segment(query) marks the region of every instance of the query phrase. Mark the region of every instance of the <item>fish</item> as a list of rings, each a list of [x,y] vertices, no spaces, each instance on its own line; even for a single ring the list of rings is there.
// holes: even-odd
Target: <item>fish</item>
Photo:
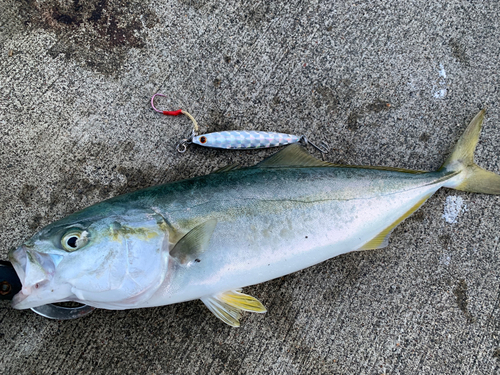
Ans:
[[[474,164],[474,155],[485,113],[483,109],[475,116],[442,166],[435,172],[417,171],[388,167],[354,166],[339,165],[313,158],[298,144],[290,145],[252,167],[227,166],[211,174],[151,187],[111,198],[72,214],[43,228],[20,246],[9,252],[9,257],[23,285],[11,302],[15,309],[26,309],[57,302],[74,301],[98,308],[117,310],[160,306],[200,299],[222,322],[238,327],[244,311],[264,314],[267,308],[256,298],[242,292],[243,288],[283,276],[314,265],[344,253],[384,248],[393,229],[412,214],[441,187],[486,194],[500,194],[500,176]]]

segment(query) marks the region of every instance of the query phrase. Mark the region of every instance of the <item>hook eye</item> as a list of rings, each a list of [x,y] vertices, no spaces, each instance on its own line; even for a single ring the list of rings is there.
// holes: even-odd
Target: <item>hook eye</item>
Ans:
[[[310,144],[323,154],[326,154],[330,152],[331,150],[330,146],[325,142],[323,141],[317,145],[309,141],[309,145]]]
[[[183,153],[186,152],[187,148],[187,140],[182,140],[177,146],[177,148],[176,148],[179,153]]]
[[[306,147],[309,144],[318,150],[320,153],[325,154],[329,153],[331,150],[330,146],[325,142],[323,140],[319,145],[319,146],[309,141],[308,140],[305,136],[302,136],[300,140]]]

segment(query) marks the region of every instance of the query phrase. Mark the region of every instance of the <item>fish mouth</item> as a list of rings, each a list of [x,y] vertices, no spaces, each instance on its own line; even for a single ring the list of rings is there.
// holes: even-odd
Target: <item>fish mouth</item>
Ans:
[[[27,255],[27,247],[24,245],[16,249],[9,251],[8,256],[9,260],[13,266],[22,284],[24,285],[24,281],[26,274],[25,269],[26,271]]]
[[[23,309],[28,308],[30,307],[25,307],[24,308],[23,303],[29,296],[29,294],[24,294],[23,290],[22,290],[16,294],[13,298],[11,302],[11,306],[16,309]]]
[[[30,248],[25,245],[23,245],[18,248],[9,252],[8,256],[22,284],[22,289],[12,298],[12,307],[18,309],[25,309],[49,303],[38,296],[38,291],[42,290],[44,286],[50,282],[55,272],[56,265],[52,256],[47,254],[41,253]]]

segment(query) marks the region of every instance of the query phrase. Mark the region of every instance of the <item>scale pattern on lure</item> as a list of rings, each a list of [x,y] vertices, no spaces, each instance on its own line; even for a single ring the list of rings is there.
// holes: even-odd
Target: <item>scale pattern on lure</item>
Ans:
[[[192,139],[192,143],[207,147],[227,149],[253,149],[274,147],[292,144],[300,142],[302,138],[301,136],[273,132],[253,131],[223,131],[194,136]]]

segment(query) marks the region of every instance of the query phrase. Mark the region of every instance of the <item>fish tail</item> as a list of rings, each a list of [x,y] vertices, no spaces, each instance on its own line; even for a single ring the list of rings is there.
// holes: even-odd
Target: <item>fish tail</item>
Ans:
[[[474,154],[478,141],[485,113],[485,108],[475,116],[463,134],[458,141],[451,154],[444,163],[439,170],[443,170],[459,172],[456,179],[452,178],[449,183],[444,186],[464,191],[488,194],[500,194],[500,176],[492,172],[483,169],[474,163]]]

